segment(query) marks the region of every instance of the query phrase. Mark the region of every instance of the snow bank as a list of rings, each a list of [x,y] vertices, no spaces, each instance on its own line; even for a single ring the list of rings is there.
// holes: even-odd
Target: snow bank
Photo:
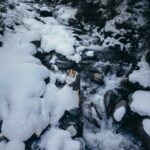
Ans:
[[[59,149],[64,150],[80,150],[80,143],[81,142],[77,141],[71,139],[71,134],[67,131],[55,128],[51,128],[53,129],[49,129],[51,130],[47,132],[46,135],[44,135],[40,144],[40,147],[45,149],[48,150],[61,150]]]
[[[143,125],[143,127],[146,133],[150,136],[150,119],[144,119],[142,123]]]
[[[149,66],[147,62],[139,62],[138,65],[140,68],[141,69],[133,71],[133,73],[129,75],[129,80],[134,83],[136,83],[136,82],[143,86],[144,87],[150,87],[150,70]]]
[[[131,102],[130,107],[132,111],[137,113],[141,115],[142,116],[150,116],[150,92],[148,91],[137,91],[133,93],[132,98],[133,101]]]

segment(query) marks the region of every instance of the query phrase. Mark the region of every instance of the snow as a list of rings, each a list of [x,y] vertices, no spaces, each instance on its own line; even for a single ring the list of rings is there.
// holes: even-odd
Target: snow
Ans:
[[[123,135],[115,133],[114,129],[112,126],[111,129],[107,128],[103,128],[103,126],[101,130],[96,132],[92,132],[89,130],[84,130],[84,138],[88,144],[89,148],[93,150],[100,150],[98,149],[107,150],[114,150],[118,149],[120,150],[129,149],[134,146],[135,150],[138,146],[134,144],[135,145],[132,145],[132,141],[125,136],[127,135]]]
[[[124,106],[121,107],[116,110],[115,111],[113,115],[114,119],[118,122],[121,121],[126,112],[126,110]]]
[[[51,84],[50,83],[47,90],[47,94],[46,92],[45,97],[46,101],[44,105],[45,105],[46,111],[51,111],[49,112],[50,116],[50,123],[54,125],[58,123],[59,120],[63,115],[66,110],[70,110],[79,107],[79,98],[78,93],[77,91],[73,91],[73,89],[66,84],[61,90],[58,90],[58,89],[55,85]]]
[[[150,119],[144,119],[142,123],[143,125],[143,127],[146,133],[150,136]]]
[[[58,5],[56,8],[57,12],[56,10],[55,15],[58,17],[56,17],[59,22],[64,24],[68,24],[69,19],[75,19],[75,16],[77,12],[77,9],[73,8],[69,6],[62,5]]]
[[[139,91],[141,90],[134,92],[132,96],[132,100],[133,100],[130,105],[130,107],[132,111],[137,113],[141,115],[142,116],[150,116],[150,92],[148,91]]]
[[[92,57],[94,55],[94,51],[89,51],[85,53],[87,54],[86,55],[90,57]]]
[[[42,141],[40,143],[40,147],[47,150],[61,150],[59,149],[64,150],[78,150],[82,149],[80,147],[80,142],[75,140],[72,140],[71,138],[71,134],[67,131],[56,128],[54,128],[50,129],[42,138]]]
[[[6,142],[2,141],[0,143],[0,150],[5,150]]]
[[[146,87],[150,87],[150,68],[147,62],[143,61],[142,61],[138,63],[138,66],[141,68],[138,70],[134,70],[133,73],[132,72],[129,76],[129,80],[134,83],[136,83],[136,82],[140,84],[141,85],[146,88]]]
[[[25,150],[25,144],[19,141],[11,141],[7,143],[5,150],[13,150],[11,149],[16,150]]]
[[[50,25],[50,24],[48,25],[43,29],[42,36],[41,46],[42,48],[45,52],[49,52],[53,50],[57,51],[56,52],[66,56],[72,55],[74,51],[74,47],[72,46],[75,44],[75,40],[72,36],[71,38],[71,34],[69,34],[65,28],[65,27],[58,25],[60,24],[52,25],[54,24]],[[50,31],[52,32],[49,32]]]

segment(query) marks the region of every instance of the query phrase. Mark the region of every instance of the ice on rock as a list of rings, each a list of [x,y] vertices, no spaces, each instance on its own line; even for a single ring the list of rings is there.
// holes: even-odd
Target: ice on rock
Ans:
[[[130,107],[132,111],[137,113],[141,115],[142,116],[150,116],[150,92],[148,91],[139,91],[141,90],[134,92],[132,96],[132,101],[130,105]]]
[[[61,150],[59,149],[64,150],[79,150],[81,149],[80,144],[80,142],[75,140],[72,140],[71,138],[71,134],[67,131],[56,128],[51,128],[53,129],[49,129],[51,130],[47,132],[46,135],[44,135],[40,144],[41,146],[41,148],[43,148],[47,150]]]
[[[150,119],[144,119],[142,123],[143,125],[143,127],[146,133],[150,136]]]
[[[124,108],[123,106],[119,108],[114,112],[113,116],[115,120],[119,122],[120,121],[121,121],[126,112],[125,106]]]
[[[136,82],[143,86],[144,87],[150,87],[150,68],[147,62],[143,61],[142,61],[138,63],[138,66],[141,68],[138,70],[134,70],[133,73],[132,72],[129,76],[129,80],[134,83],[136,83]]]

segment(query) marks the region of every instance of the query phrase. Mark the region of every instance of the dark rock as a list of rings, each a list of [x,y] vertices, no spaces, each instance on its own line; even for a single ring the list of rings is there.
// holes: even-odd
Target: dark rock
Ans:
[[[139,137],[143,143],[144,147],[147,149],[145,150],[150,150],[150,137],[144,130],[143,125],[141,120],[138,124],[137,131],[137,133]]]
[[[47,85],[50,81],[50,78],[48,76],[45,80],[44,78],[44,80]]]
[[[14,4],[10,4],[8,5],[9,9],[13,10],[15,7],[15,5]]]
[[[73,109],[69,111],[66,111],[63,116],[59,121],[59,127],[62,129],[66,130],[68,129],[69,131],[73,129],[74,130],[72,136],[73,138],[78,137],[82,137],[83,133],[83,124],[80,119],[81,113],[80,109],[78,108],[74,109]]]
[[[99,84],[102,84],[100,85],[104,84],[104,74],[102,73],[97,73],[99,72],[95,73],[91,73],[91,75],[90,75],[92,80]]]
[[[115,103],[116,104],[118,100],[118,95],[113,91],[111,90],[107,92],[106,93],[104,96],[104,102],[106,110],[108,116],[111,116],[113,113],[115,107]]]
[[[32,41],[31,43],[35,45],[37,49],[38,48],[41,46],[41,41]]]
[[[40,16],[43,17],[51,17],[52,16],[52,12],[44,10],[41,10],[40,12]]]
[[[146,55],[146,60],[149,64],[150,62],[150,51],[148,51]]]
[[[80,90],[80,77],[79,73],[76,77],[75,81],[69,85],[69,86],[73,88],[74,91],[76,91]]]
[[[1,40],[0,42],[0,47],[4,46],[3,45],[3,42]]]
[[[55,85],[60,88],[62,88],[65,84],[65,82],[63,82],[58,79],[56,79]]]

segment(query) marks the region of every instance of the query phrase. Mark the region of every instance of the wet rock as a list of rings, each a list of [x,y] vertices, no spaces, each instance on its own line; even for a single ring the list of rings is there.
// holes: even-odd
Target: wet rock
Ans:
[[[136,131],[139,137],[143,143],[144,147],[145,145],[146,150],[150,150],[150,137],[145,131],[143,127],[143,125],[142,120],[138,122],[137,131]]]
[[[104,85],[104,74],[102,73],[97,73],[99,72],[95,73],[90,73],[91,79],[97,83],[102,85],[103,83]]]
[[[111,116],[113,113],[115,105],[118,100],[118,95],[113,91],[111,90],[107,92],[106,93],[104,96],[104,102],[106,110],[108,116]]]
[[[10,4],[8,5],[9,9],[13,10],[15,7],[15,5],[14,4]]]
[[[76,91],[80,90],[80,76],[81,75],[77,74],[75,81],[69,85],[69,86],[73,88],[74,91]]]
[[[43,17],[51,17],[52,16],[52,12],[51,12],[47,10],[40,10],[40,16]]]
[[[44,78],[44,80],[47,85],[50,81],[50,78],[48,76],[45,80]]]
[[[146,55],[146,60],[149,64],[150,62],[150,51],[148,51]]]
[[[3,43],[4,42],[0,41],[0,47],[2,47]]]
[[[41,41],[32,41],[31,43],[35,45],[37,49],[38,48],[41,46]]]
[[[78,108],[74,109],[73,109],[69,111],[66,111],[64,115],[59,121],[59,127],[62,129],[70,131],[73,138],[78,137],[82,137],[83,133],[83,124],[80,119],[81,114],[81,110]]]

